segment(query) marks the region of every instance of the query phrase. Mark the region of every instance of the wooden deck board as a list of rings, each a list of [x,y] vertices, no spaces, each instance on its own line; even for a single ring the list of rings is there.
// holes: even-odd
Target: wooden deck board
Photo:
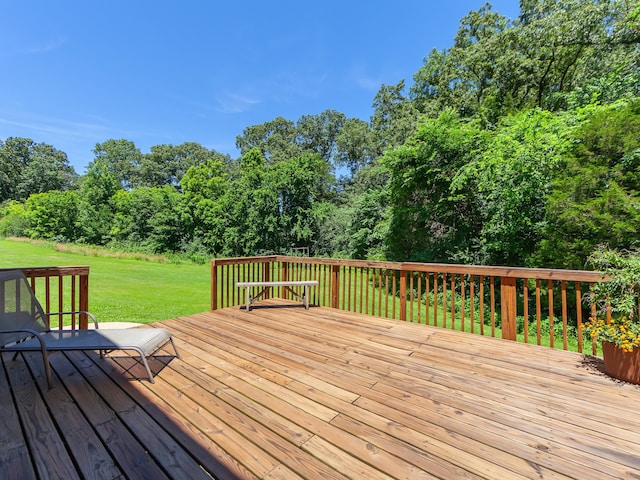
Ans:
[[[0,416],[0,478],[11,479],[31,478],[35,476],[27,443],[22,431],[18,413],[8,382],[2,380],[7,378],[4,366],[3,357],[0,361],[0,412],[3,412]]]
[[[55,389],[47,390],[38,353],[21,356],[15,361],[5,354],[0,365],[0,407],[3,411],[0,435],[0,478],[47,478],[46,467],[66,478],[131,479],[135,478],[306,479],[450,479],[582,479],[640,479],[640,387],[620,383],[601,374],[598,361],[582,355],[325,308],[307,310],[276,298],[260,303],[249,312],[233,308],[160,322],[174,334],[182,359],[162,355],[150,363],[157,380],[149,384],[143,371],[125,354],[102,360],[96,352],[52,355]]]

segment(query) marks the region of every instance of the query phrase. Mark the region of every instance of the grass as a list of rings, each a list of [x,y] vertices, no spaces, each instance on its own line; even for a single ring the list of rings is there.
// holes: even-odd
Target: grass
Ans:
[[[97,249],[72,248],[51,243],[37,243],[0,238],[0,268],[89,265],[90,269],[89,284],[89,310],[96,315],[101,322],[119,321],[149,323],[210,310],[210,272],[209,265],[165,263],[161,257],[149,257],[116,255]]]

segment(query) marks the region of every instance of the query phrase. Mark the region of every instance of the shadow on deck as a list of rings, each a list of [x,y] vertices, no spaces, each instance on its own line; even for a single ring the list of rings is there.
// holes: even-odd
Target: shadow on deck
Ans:
[[[151,385],[126,356],[102,360],[94,353],[69,352],[51,355],[55,388],[47,391],[39,355],[23,355],[15,361],[6,353],[0,363],[0,478],[92,478],[125,479],[248,478],[281,479],[474,478],[497,479],[562,478],[581,479],[640,478],[640,388],[614,381],[601,373],[601,361],[583,355],[318,307],[308,310],[270,300],[250,312],[232,308],[161,322],[173,334],[183,359],[161,356],[151,362],[157,381]]]

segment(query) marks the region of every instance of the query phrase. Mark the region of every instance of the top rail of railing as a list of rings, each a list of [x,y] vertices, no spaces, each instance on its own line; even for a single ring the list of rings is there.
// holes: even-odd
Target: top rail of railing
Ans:
[[[489,266],[454,264],[436,263],[401,262],[325,258],[317,258],[273,255],[271,256],[239,257],[235,258],[221,258],[212,260],[212,264],[217,266],[280,262],[296,263],[312,265],[331,265],[364,268],[381,268],[401,271],[430,272],[436,271],[445,273],[449,273],[503,277],[561,280],[587,282],[598,282],[604,279],[602,272],[578,270],[496,266]]]

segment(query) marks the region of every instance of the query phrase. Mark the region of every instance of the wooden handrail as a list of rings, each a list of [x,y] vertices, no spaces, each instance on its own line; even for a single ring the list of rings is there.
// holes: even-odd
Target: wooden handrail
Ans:
[[[502,338],[540,344],[547,343],[554,349],[555,332],[561,333],[563,349],[568,349],[569,330],[573,324],[577,332],[577,351],[583,350],[582,329],[585,311],[582,307],[582,287],[606,280],[600,272],[573,270],[425,263],[296,257],[273,255],[270,256],[214,259],[211,265],[211,310],[245,304],[244,293],[234,287],[237,281],[294,280],[319,280],[319,287],[312,292],[312,304],[409,321],[485,334],[495,335],[499,329]],[[288,298],[285,291],[273,293],[283,298]],[[575,291],[575,296],[568,296],[568,290]],[[592,352],[596,353],[596,344],[592,342]]]
[[[89,266],[67,266],[53,267],[30,267],[20,268],[29,281],[31,287],[46,313],[63,312],[87,312],[89,308],[88,296],[89,292]],[[68,327],[75,329],[88,329],[88,318],[86,314],[71,314],[71,323]],[[52,325],[52,328],[63,328],[64,316],[60,314],[57,318],[57,325]],[[0,271],[13,270],[13,269],[2,268]],[[55,320],[50,317],[50,321]]]

